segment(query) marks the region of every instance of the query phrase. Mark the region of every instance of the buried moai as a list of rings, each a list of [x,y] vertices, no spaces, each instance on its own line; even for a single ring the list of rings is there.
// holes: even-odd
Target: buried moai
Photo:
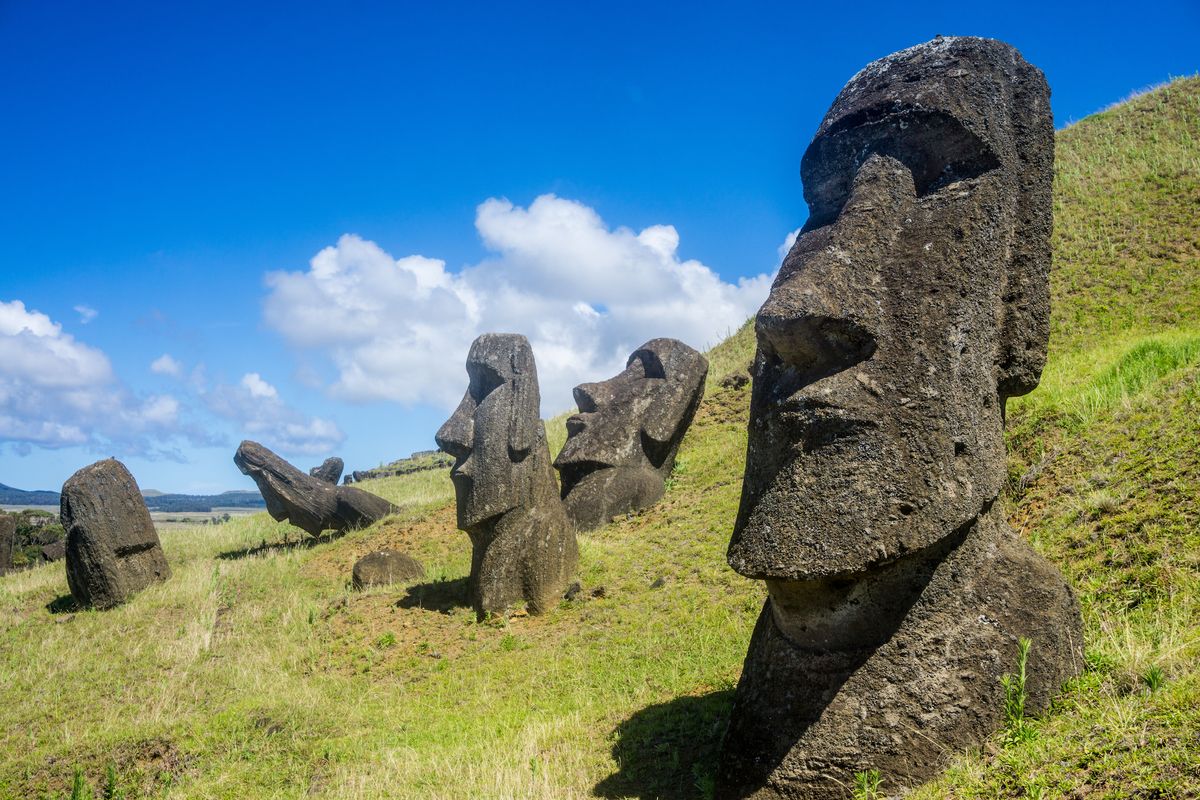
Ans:
[[[1081,665],[1081,620],[1076,600],[1061,575],[1012,531],[997,500],[1005,476],[1004,409],[1006,398],[1030,392],[1039,382],[1048,336],[1053,132],[1046,81],[1014,48],[995,40],[941,37],[867,65],[839,94],[801,161],[810,216],[756,318],[757,341],[745,481],[727,561],[739,574],[767,582],[768,597],[752,636],[718,767],[717,798],[849,797],[856,772],[879,769],[889,793],[922,783],[938,772],[954,750],[979,743],[1003,724],[1003,676],[1016,670],[1019,639],[1029,637],[1027,709],[1037,711]]]
[[[561,476],[563,499],[568,516],[579,530],[590,530],[608,522],[617,515],[650,507],[661,498],[677,452],[702,397],[709,364],[701,354],[678,340],[663,338],[648,341],[630,355],[625,370],[604,382],[582,384],[573,390],[579,412],[567,420],[568,438],[554,464]]]
[[[133,477],[121,462],[114,459],[106,459],[80,469],[65,482],[60,497],[60,515],[65,534],[66,575],[71,594],[80,605],[109,609],[124,602],[133,594],[156,582],[168,579],[171,573],[148,509]]]
[[[338,457],[330,457],[320,465],[309,470],[310,476],[327,483],[337,485],[340,479],[344,468],[344,463],[342,459]]]
[[[457,410],[435,435],[439,448],[456,458],[451,474],[456,493],[458,525],[471,539],[473,552],[470,585],[472,603],[478,615],[500,613],[524,601],[532,614],[550,610],[562,597],[578,559],[577,541],[562,504],[551,464],[544,426],[539,416],[540,398],[533,353],[526,337],[514,334],[483,334],[472,343],[467,360],[468,388]]]
[[[241,443],[233,458],[240,471],[254,480],[266,504],[268,513],[277,521],[286,520],[315,537],[329,529],[339,532],[368,526],[396,510],[395,506],[378,496],[354,487],[336,485],[304,473],[259,443],[247,440]]]

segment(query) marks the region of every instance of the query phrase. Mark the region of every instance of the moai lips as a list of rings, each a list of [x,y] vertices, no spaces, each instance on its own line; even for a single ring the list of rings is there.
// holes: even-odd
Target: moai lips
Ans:
[[[607,523],[616,515],[649,507],[662,498],[665,481],[674,466],[676,453],[703,395],[708,363],[701,354],[675,339],[653,339],[631,353],[625,370],[605,382],[582,384],[573,390],[579,412],[567,420],[568,439],[554,464],[562,478],[562,495],[569,517],[579,530],[588,530]]]
[[[1081,624],[1075,599],[1059,574],[1012,533],[995,503],[1004,477],[1004,400],[1035,388],[1044,362],[1048,331],[1053,132],[1046,81],[1014,48],[992,39],[940,38],[874,62],[854,77],[836,99],[801,162],[810,215],[756,319],[757,341],[745,483],[727,560],[741,575],[766,581],[769,596],[750,645],[718,773],[718,797],[844,797],[856,771],[880,769],[890,789],[916,785],[933,775],[953,750],[978,743],[1001,724],[1001,675],[1013,669],[1019,637],[1031,637],[1030,708],[1043,707],[1058,686],[1078,669]]]

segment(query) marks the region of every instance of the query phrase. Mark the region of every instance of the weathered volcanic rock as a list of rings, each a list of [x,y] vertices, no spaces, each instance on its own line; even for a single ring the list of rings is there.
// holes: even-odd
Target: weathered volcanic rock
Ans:
[[[235,462],[241,471],[255,481],[266,503],[268,512],[277,521],[289,520],[292,524],[315,536],[326,530],[344,531],[367,526],[397,509],[383,498],[354,487],[334,485],[305,474],[260,444],[248,440],[241,443],[234,457]]]
[[[352,569],[352,584],[357,589],[419,579],[425,577],[425,571],[420,562],[403,552],[392,550],[380,550],[368,554],[357,561]]]
[[[435,436],[440,448],[456,458],[451,476],[456,489],[458,524],[469,536],[473,546],[470,588],[476,614],[499,613],[523,601],[531,613],[540,613],[556,606],[563,594],[578,560],[576,539],[561,502],[549,456],[544,427],[539,417],[540,397],[532,349],[524,336],[512,334],[483,334],[472,343],[467,362],[469,385],[461,404]]]
[[[664,484],[674,465],[676,453],[702,397],[709,364],[701,354],[678,340],[664,338],[648,341],[630,355],[625,370],[607,381],[576,386],[573,393],[579,412],[567,420],[568,439],[554,464],[562,478],[562,495],[569,519],[582,531],[603,525],[617,515],[650,507],[663,496]]]
[[[337,457],[330,457],[319,466],[311,468],[309,472],[310,476],[327,483],[336,484],[339,482],[344,467],[344,463],[342,459]]]
[[[914,786],[935,775],[954,751],[979,743],[1002,724],[1002,676],[1015,670],[1019,638],[1031,638],[1028,709],[1036,712],[1081,664],[1081,621],[1074,595],[1056,570],[1011,532],[996,502],[1005,474],[1004,401],[1036,387],[1044,363],[1049,321],[1048,285],[1053,137],[1048,88],[1042,75],[1006,43],[976,38],[940,38],[867,65],[839,94],[803,159],[801,169],[811,214],[756,318],[757,341],[745,481],[727,560],[740,574],[767,582],[768,598],[751,641],[717,772],[717,798],[847,798],[855,772],[878,768],[892,791]]]
[[[64,559],[66,555],[66,540],[62,539],[43,546],[40,552],[42,560],[46,562],[52,562]]]
[[[13,567],[12,554],[16,538],[16,517],[0,511],[0,575],[9,570]]]
[[[81,605],[108,608],[124,603],[131,595],[155,582],[168,579],[171,574],[150,515],[135,480],[122,463],[114,459],[106,459],[79,470],[66,481],[61,491],[60,516],[66,534],[65,555],[68,584],[73,597]]]

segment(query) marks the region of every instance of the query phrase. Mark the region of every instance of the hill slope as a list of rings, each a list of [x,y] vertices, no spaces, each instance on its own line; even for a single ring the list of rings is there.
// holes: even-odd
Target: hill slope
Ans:
[[[111,784],[126,797],[447,798],[704,797],[745,648],[764,592],[726,568],[723,555],[740,494],[748,389],[720,389],[718,378],[750,360],[754,342],[748,326],[713,351],[709,391],[683,447],[665,499],[658,507],[581,537],[581,597],[542,617],[479,625],[464,602],[467,538],[454,530],[451,487],[445,472],[422,472],[363,484],[403,506],[401,514],[340,539],[309,544],[262,515],[163,537],[175,578],[111,612],[76,611],[69,604],[61,568],[39,568],[0,580],[0,797],[63,796],[75,770],[98,791]],[[1020,736],[1000,736],[980,753],[962,754],[942,779],[918,792],[921,797],[1182,797],[1200,794],[1200,422],[1200,342],[1190,324],[1200,300],[1200,241],[1194,220],[1200,152],[1200,81],[1190,78],[1086,120],[1059,134],[1054,337],[1044,388],[1011,404],[1009,509],[1015,525],[1072,579],[1085,609],[1088,671],[1066,691],[1055,710]],[[405,547],[426,564],[430,578],[409,587],[353,593],[347,587],[350,566],[361,553],[386,545]]]

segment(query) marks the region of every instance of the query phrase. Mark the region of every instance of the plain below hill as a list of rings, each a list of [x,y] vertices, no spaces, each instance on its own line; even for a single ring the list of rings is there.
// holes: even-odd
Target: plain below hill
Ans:
[[[212,527],[163,532],[174,577],[113,612],[81,612],[70,605],[61,568],[36,568],[0,579],[0,798],[67,797],[76,781],[97,796],[287,798],[704,798],[711,795],[714,761],[764,589],[730,571],[723,558],[740,497],[750,388],[719,381],[753,356],[750,325],[710,352],[711,380],[660,504],[580,537],[579,593],[545,616],[477,624],[465,596],[471,546],[456,526],[449,470],[423,470],[362,483],[402,509],[368,529],[316,543],[258,513]],[[1200,796],[1200,330],[1200,234],[1196,222],[1200,181],[1200,80],[1186,78],[1096,115],[1058,133],[1053,335],[1042,388],[1009,404],[1009,476],[1004,502],[1015,528],[1069,577],[1084,610],[1086,666],[1047,715],[1003,730],[976,752],[959,753],[941,778],[913,794],[918,798],[1183,798]],[[384,546],[405,550],[425,563],[426,580],[354,593],[347,585],[354,560]],[[861,797],[890,795],[887,774],[875,794],[860,786]],[[550,440],[562,442],[562,420],[550,424]]]

